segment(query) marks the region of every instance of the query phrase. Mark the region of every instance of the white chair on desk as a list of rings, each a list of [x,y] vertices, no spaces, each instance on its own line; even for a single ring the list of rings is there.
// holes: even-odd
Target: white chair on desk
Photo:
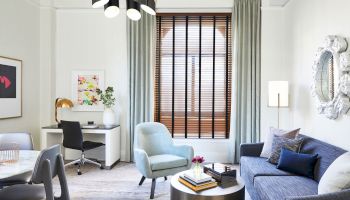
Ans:
[[[103,167],[101,163],[96,162],[89,159],[85,158],[85,151],[86,151],[97,148],[104,145],[103,143],[89,141],[85,141],[83,140],[83,136],[79,122],[63,121],[61,121],[61,125],[63,130],[63,147],[82,151],[81,152],[81,156],[80,158],[69,163],[64,166],[67,166],[77,164],[78,166],[77,170],[77,174],[80,175],[82,174],[80,168],[80,167],[86,163],[94,164],[103,169]]]

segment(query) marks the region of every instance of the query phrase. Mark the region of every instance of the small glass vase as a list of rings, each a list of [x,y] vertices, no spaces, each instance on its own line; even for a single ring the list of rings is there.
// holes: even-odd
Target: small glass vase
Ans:
[[[195,163],[194,167],[193,168],[193,172],[194,176],[200,178],[202,173],[202,168],[200,163]]]

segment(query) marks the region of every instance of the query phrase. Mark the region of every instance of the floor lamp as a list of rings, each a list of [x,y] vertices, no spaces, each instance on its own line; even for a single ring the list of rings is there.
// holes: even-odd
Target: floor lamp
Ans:
[[[280,108],[283,107],[288,107],[289,105],[289,86],[288,81],[269,81],[268,86],[268,107],[277,107],[277,118],[278,129],[280,125]]]

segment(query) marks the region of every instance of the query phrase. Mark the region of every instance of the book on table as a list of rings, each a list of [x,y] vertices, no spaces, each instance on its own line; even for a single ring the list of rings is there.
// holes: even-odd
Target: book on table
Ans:
[[[213,188],[217,186],[217,182],[215,180],[211,179],[208,181],[200,183],[201,184],[196,183],[189,179],[184,176],[180,176],[178,180],[179,180],[180,184],[181,183],[192,190],[196,192],[202,191],[208,189]]]
[[[192,171],[187,171],[189,172],[184,173],[184,177],[185,177],[189,179],[195,183],[198,184],[204,183],[212,180],[212,177],[204,173],[196,174],[191,170]]]

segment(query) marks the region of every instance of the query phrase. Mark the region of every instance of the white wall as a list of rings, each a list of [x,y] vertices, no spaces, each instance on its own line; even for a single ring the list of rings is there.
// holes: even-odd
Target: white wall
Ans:
[[[332,34],[344,36],[350,39],[350,28],[349,24],[350,14],[349,10],[350,6],[350,1],[346,0],[291,0],[286,7],[286,23],[288,26],[286,37],[286,52],[289,58],[288,67],[292,69],[293,78],[292,99],[292,119],[294,127],[300,127],[309,135],[344,148],[350,151],[350,136],[349,132],[350,124],[350,119],[349,114],[337,120],[328,120],[325,116],[317,114],[315,100],[312,96],[310,91],[310,87],[312,83],[312,67],[315,53],[324,40],[325,36]]]
[[[284,14],[285,10],[280,7],[271,7],[267,5],[262,7],[261,54],[261,139],[264,140],[266,134],[271,126],[277,127],[277,112],[278,112],[277,108],[272,107],[268,107],[268,81],[292,81],[291,70],[287,64],[285,53],[286,35],[286,27]],[[290,108],[280,108],[280,128],[287,129],[291,127],[290,114],[289,116]]]
[[[120,114],[120,121],[122,137],[122,157],[124,154],[125,145],[126,124],[128,105],[128,84],[127,61],[127,45],[126,16],[124,13],[113,19],[109,19],[104,16],[102,10],[66,9],[58,9],[56,12],[56,35],[55,90],[54,97],[62,97],[71,98],[71,85],[72,87],[71,76],[73,70],[103,70],[105,75],[105,86],[112,86],[116,89],[117,110]],[[62,118],[68,120],[78,120],[83,123],[87,123],[87,121],[94,121],[97,123],[102,123],[102,112],[82,112],[62,111]]]
[[[39,47],[40,43],[39,38],[39,26],[40,21],[39,8],[28,0],[12,0],[10,1],[0,1],[0,56],[15,58],[23,61],[22,80],[23,80],[22,87],[22,109],[23,113],[21,118],[0,120],[0,132],[4,132],[23,131],[30,132],[34,135],[36,147],[38,147],[39,135],[40,97],[39,89],[40,87],[40,56]]]

